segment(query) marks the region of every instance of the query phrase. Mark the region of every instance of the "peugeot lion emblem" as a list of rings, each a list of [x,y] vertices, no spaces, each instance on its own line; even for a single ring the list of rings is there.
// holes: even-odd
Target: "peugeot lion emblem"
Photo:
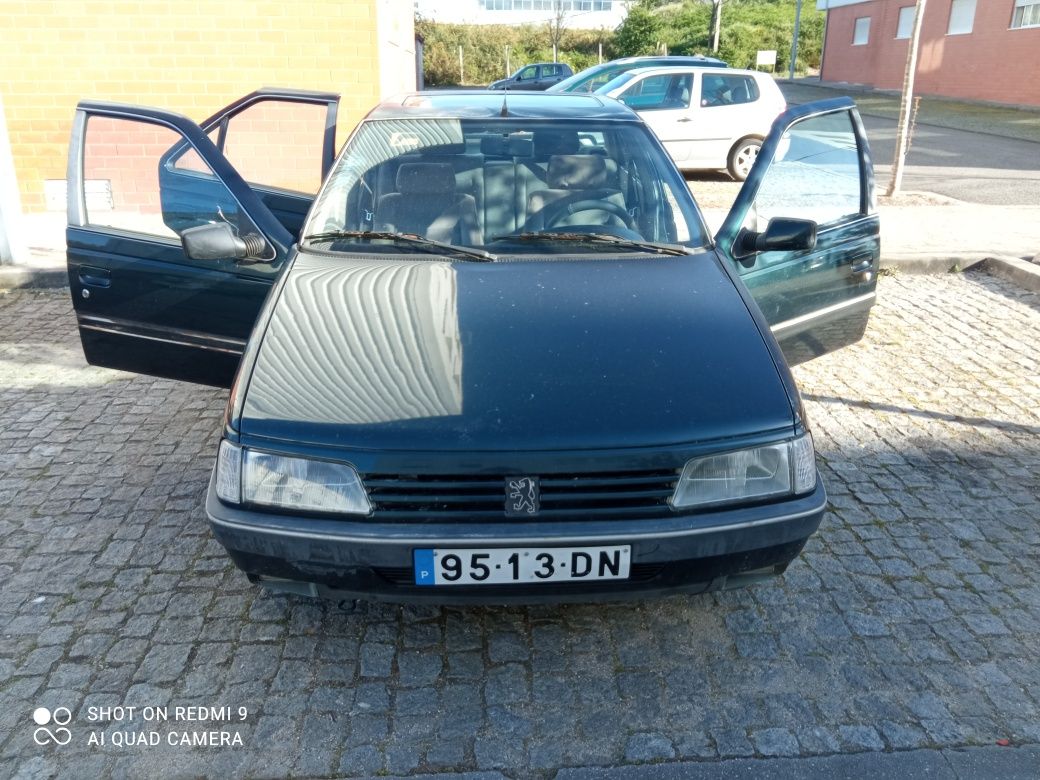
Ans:
[[[507,479],[505,510],[506,516],[527,516],[536,514],[539,510],[539,483],[537,477],[521,477]]]

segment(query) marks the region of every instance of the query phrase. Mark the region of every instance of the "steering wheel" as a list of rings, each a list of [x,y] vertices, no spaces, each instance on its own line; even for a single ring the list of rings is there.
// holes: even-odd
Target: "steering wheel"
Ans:
[[[635,230],[635,224],[633,219],[626,209],[610,201],[587,199],[571,203],[563,202],[545,207],[544,225],[546,229],[557,227],[559,222],[563,219],[578,213],[598,211],[609,214],[621,220],[625,227],[631,230]]]

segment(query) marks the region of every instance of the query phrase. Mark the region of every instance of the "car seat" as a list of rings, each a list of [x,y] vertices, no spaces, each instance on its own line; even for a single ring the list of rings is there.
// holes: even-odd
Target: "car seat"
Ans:
[[[446,163],[405,163],[400,165],[396,175],[396,192],[381,196],[377,201],[373,222],[376,230],[415,234],[433,240],[477,247],[480,242],[475,198],[470,195],[457,193],[455,175],[452,166]]]
[[[530,193],[527,206],[528,219],[525,229],[537,231],[548,227],[592,224],[624,226],[624,221],[618,216],[605,211],[590,210],[560,216],[553,225],[547,223],[546,216],[558,213],[568,205],[588,200],[599,201],[611,204],[615,209],[625,210],[625,200],[608,169],[607,161],[602,155],[586,154],[553,155],[549,160],[547,175],[548,188]]]

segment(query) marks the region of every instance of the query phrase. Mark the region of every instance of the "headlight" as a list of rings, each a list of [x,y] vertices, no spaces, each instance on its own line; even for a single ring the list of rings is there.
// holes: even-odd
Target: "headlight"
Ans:
[[[218,455],[215,487],[218,497],[227,502],[267,506],[293,510],[359,514],[370,514],[371,505],[357,472],[346,464],[291,457],[240,447],[223,440]]]
[[[811,435],[805,434],[799,438],[781,443],[692,459],[686,465],[671,500],[671,505],[676,508],[726,503],[811,492],[816,486],[815,455]]]

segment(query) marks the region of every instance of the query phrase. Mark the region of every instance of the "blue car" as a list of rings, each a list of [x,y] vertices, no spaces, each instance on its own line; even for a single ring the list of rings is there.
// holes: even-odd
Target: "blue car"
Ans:
[[[820,524],[826,504],[808,421],[789,367],[860,339],[875,297],[879,236],[870,154],[858,112],[846,98],[799,106],[779,116],[724,225],[711,236],[682,176],[648,126],[626,105],[594,95],[474,92],[417,94],[379,105],[358,125],[334,160],[336,95],[263,89],[198,124],[170,111],[92,101],[78,104],[69,159],[68,274],[84,353],[94,365],[231,388],[205,507],[215,537],[251,580],[273,589],[317,596],[441,604],[609,600],[730,588],[782,573]],[[311,146],[293,121],[313,118]]]

